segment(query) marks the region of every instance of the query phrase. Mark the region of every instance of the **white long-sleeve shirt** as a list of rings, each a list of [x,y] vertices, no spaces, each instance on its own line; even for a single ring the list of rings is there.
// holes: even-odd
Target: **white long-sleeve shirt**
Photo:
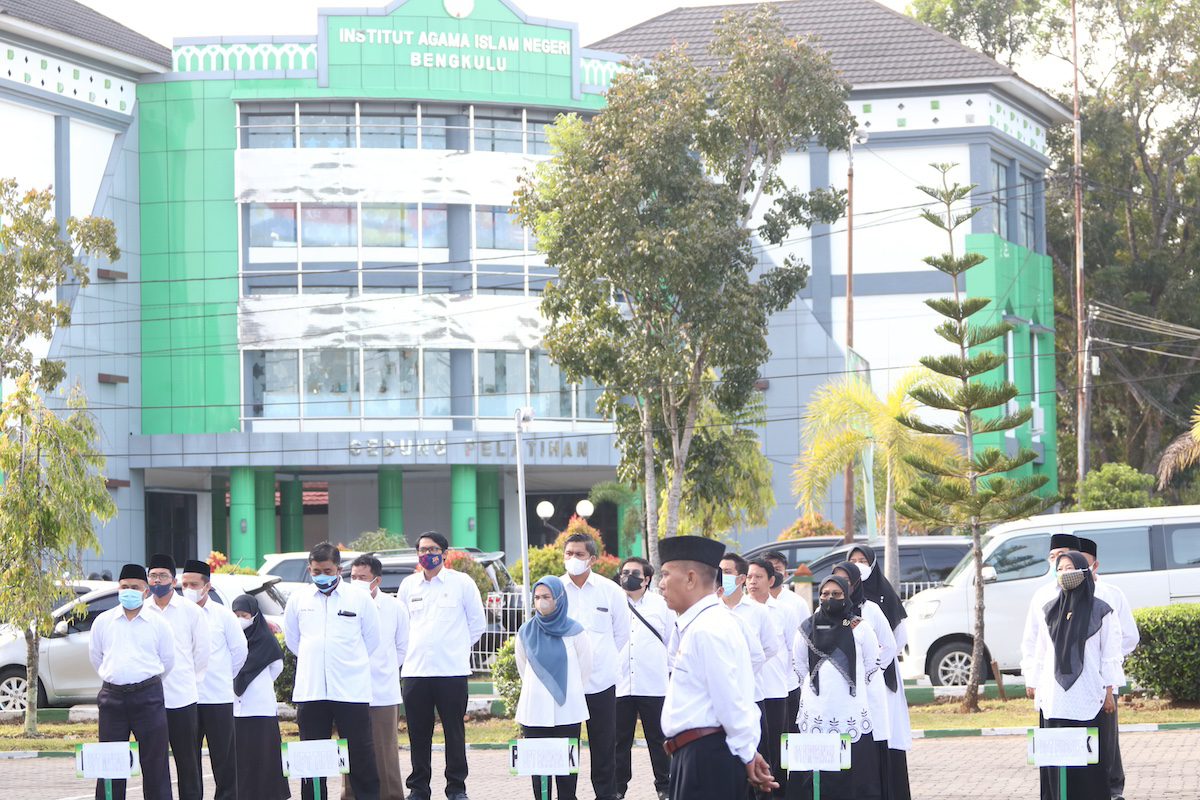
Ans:
[[[277,717],[277,705],[274,682],[283,670],[283,660],[277,659],[269,664],[249,683],[243,695],[234,698],[234,717]]]
[[[1100,629],[1085,642],[1083,671],[1069,689],[1063,689],[1056,680],[1054,647],[1044,615],[1040,620],[1031,670],[1026,676],[1026,686],[1036,689],[1035,706],[1047,718],[1085,721],[1094,719],[1101,710],[1106,693],[1106,686],[1118,687],[1123,679],[1120,625],[1111,611],[1104,616]]]
[[[776,699],[785,698],[790,693],[792,681],[788,677],[796,673],[790,656],[798,623],[793,628],[794,612],[769,595],[766,603],[760,604],[766,611],[775,635],[779,637],[781,643],[773,655],[768,656],[761,673],[763,677],[763,691],[766,699]],[[742,602],[757,602],[747,594]]]
[[[789,693],[800,686],[800,678],[792,663],[791,654],[800,624],[811,615],[812,611],[808,603],[795,592],[784,587],[774,599],[790,612],[788,623],[790,627],[789,636],[785,637],[787,641],[787,682]]]
[[[149,614],[144,603],[138,614],[131,619],[126,616],[124,608],[119,605],[99,614],[93,622],[90,632],[89,660],[103,682],[117,685],[129,685],[139,683],[154,677],[168,674],[173,668],[175,661],[175,642],[170,628],[160,616]]]
[[[405,660],[409,633],[409,617],[407,609],[401,600],[378,589],[374,599],[379,614],[380,644],[371,655],[372,693],[370,705],[374,707],[385,707],[401,704],[400,669]]]
[[[369,593],[339,583],[327,597],[314,585],[293,591],[289,597],[284,618],[284,634],[287,647],[298,656],[293,701],[300,702],[324,700],[353,703],[370,703],[372,695],[370,655],[380,646],[378,611]]]
[[[548,689],[537,675],[529,661],[523,642],[518,635],[515,647],[515,658],[522,681],[521,690],[515,714],[516,721],[523,726],[534,727],[551,727],[582,722],[590,718],[584,691],[584,677],[591,670],[591,653],[590,638],[584,630],[574,635],[562,637],[567,656],[567,684],[563,706],[559,706]]]
[[[744,647],[745,637],[737,620],[714,595],[707,595],[678,617],[678,645],[662,715],[662,730],[668,739],[690,729],[719,726],[724,729],[729,750],[745,764],[754,759],[760,736],[760,712],[753,699],[753,684],[744,678],[750,671],[749,657]]]
[[[565,588],[570,617],[581,623],[588,632],[592,651],[592,669],[585,682],[585,692],[592,695],[617,685],[619,677],[619,653],[628,643],[630,632],[630,615],[625,592],[614,582],[591,571],[582,587],[576,585],[568,574],[559,577]]]
[[[646,591],[637,601],[628,600],[662,638],[661,642],[633,612],[628,613],[630,630],[628,641],[619,654],[619,675],[616,697],[634,696],[661,697],[666,695],[668,676],[667,646],[674,623],[674,616],[660,595]]]
[[[876,602],[868,600],[861,607],[862,624],[869,626],[875,635],[878,645],[878,667],[882,671],[895,660],[897,652],[895,637],[886,616]],[[889,692],[881,671],[879,678],[870,682],[867,687],[874,727],[874,738],[878,741],[890,739],[894,728],[890,721],[891,714]],[[898,691],[903,692],[903,683],[897,672]]]
[[[486,629],[486,619],[478,588],[469,575],[444,567],[431,579],[427,579],[422,569],[404,579],[396,596],[407,608],[409,616],[409,634],[407,650],[402,668],[402,677],[457,677],[471,675],[470,650]]]
[[[198,605],[176,593],[172,592],[168,604],[163,608],[159,607],[152,596],[144,602],[151,613],[157,613],[171,627],[176,647],[175,666],[163,680],[165,706],[168,710],[182,708],[199,702],[199,685],[203,681],[210,656],[209,627],[204,614]]]
[[[234,702],[233,678],[240,670],[247,658],[247,641],[234,613],[226,606],[209,599],[200,608],[208,624],[210,655],[203,679],[199,686],[199,704],[227,704]]]
[[[765,606],[754,601],[744,594],[740,602],[733,606],[725,606],[744,624],[750,650],[751,664],[754,680],[754,701],[758,702],[766,698],[764,671],[768,662],[776,657],[785,647],[782,632],[778,627]]]
[[[1106,601],[1112,608],[1120,627],[1121,635],[1121,647],[1123,656],[1128,656],[1136,648],[1140,641],[1140,632],[1134,619],[1129,601],[1123,591],[1114,584],[1102,581],[1100,575],[1095,575],[1096,596]]]

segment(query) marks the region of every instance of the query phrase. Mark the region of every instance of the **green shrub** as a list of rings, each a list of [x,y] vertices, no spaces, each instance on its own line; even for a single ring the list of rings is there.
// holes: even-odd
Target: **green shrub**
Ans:
[[[514,717],[521,690],[521,680],[515,658],[515,649],[516,637],[511,637],[498,649],[492,668],[492,679],[496,693],[504,701],[506,717],[510,718]]]
[[[1163,499],[1150,496],[1157,480],[1154,476],[1143,473],[1129,465],[1117,462],[1110,462],[1088,472],[1083,481],[1078,494],[1076,510],[1101,510],[1163,506]]]
[[[348,546],[349,550],[367,553],[401,549],[408,546],[404,536],[400,534],[392,533],[383,528],[361,533],[358,538],[351,541]]]
[[[1128,677],[1146,690],[1175,702],[1200,702],[1200,604],[1175,604],[1166,606],[1137,609],[1133,611],[1140,633],[1140,642],[1137,648],[1126,660],[1125,670]]]
[[[294,653],[287,647],[282,633],[277,633],[276,637],[283,651],[283,670],[277,678],[274,685],[276,698],[278,702],[291,704],[296,674],[297,661]]]
[[[529,550],[532,578],[528,585],[532,585],[547,575],[562,575],[565,571],[563,550],[551,544]],[[511,569],[511,576],[519,583],[525,583],[524,577],[525,573],[523,561],[518,560]]]

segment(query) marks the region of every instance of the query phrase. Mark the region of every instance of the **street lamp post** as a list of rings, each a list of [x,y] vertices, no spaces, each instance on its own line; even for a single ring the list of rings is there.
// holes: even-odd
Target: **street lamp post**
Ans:
[[[858,129],[851,136],[848,143],[847,194],[847,251],[846,274],[846,353],[847,375],[850,370],[850,354],[854,344],[853,226],[854,216],[854,148],[856,144],[866,144],[869,135],[865,129]],[[854,541],[854,465],[853,460],[846,468],[844,476],[844,533],[846,541]]]
[[[525,477],[521,434],[527,431],[534,418],[534,410],[530,407],[517,408],[514,416],[515,426],[514,434],[515,438],[518,493],[519,499],[518,506],[521,554],[525,573],[522,588],[522,603],[524,620],[529,620],[531,611],[529,579],[530,567],[529,561]]]

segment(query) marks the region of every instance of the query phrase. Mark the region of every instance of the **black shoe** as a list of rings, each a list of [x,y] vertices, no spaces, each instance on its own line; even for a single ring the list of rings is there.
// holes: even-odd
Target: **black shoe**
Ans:
[[[462,792],[447,796],[447,800],[469,800],[468,795],[464,792]]]
[[[411,792],[407,795],[406,800],[430,800],[429,796],[425,795],[415,792]]]

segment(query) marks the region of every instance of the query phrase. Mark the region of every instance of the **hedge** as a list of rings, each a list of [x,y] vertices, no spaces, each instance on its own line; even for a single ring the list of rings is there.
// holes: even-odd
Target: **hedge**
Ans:
[[[1130,679],[1146,690],[1175,702],[1200,702],[1200,604],[1174,604],[1166,606],[1137,609],[1133,612],[1140,634],[1140,642],[1137,648],[1125,661],[1125,671]]]
[[[492,671],[493,682],[497,695],[504,701],[506,716],[510,718],[514,717],[521,690],[521,678],[517,668],[515,657],[515,649],[516,637],[510,637],[497,652]]]

